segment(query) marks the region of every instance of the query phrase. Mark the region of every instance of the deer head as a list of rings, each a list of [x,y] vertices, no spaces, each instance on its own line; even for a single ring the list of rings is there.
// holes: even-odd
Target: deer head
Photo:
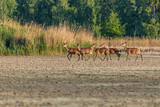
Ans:
[[[94,44],[90,47],[93,48],[97,45],[95,44]]]
[[[101,48],[105,47],[105,45],[103,44],[98,47]]]
[[[126,41],[119,46],[127,47],[126,46],[127,42]]]
[[[67,43],[63,43],[63,47],[67,47]]]

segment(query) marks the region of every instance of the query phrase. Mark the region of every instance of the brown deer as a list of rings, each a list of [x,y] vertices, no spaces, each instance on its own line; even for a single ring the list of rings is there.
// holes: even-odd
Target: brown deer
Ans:
[[[80,51],[79,53],[78,48],[68,48],[67,43],[64,43],[63,47],[65,47],[68,52],[67,58],[71,61],[72,54],[77,54],[79,58],[78,59],[79,62],[80,58]]]
[[[120,60],[120,55],[121,57],[120,50],[121,49],[115,48],[109,48],[109,52],[110,60],[113,60],[111,58],[111,54],[116,54],[118,56],[118,60]]]
[[[108,48],[103,45],[99,46],[99,48],[95,49],[96,55],[94,61],[96,60],[97,56],[103,61],[104,61],[107,55],[107,59],[108,61],[109,49],[110,48]],[[103,54],[105,55],[104,59],[103,59],[98,55]]]
[[[77,43],[78,48],[78,52],[79,51],[81,55],[81,57],[82,61],[84,56],[85,61],[88,61],[91,55],[92,57],[93,55],[93,59],[94,61],[93,50],[95,46],[95,45],[94,43],[91,47],[87,48],[80,48],[79,43]],[[86,53],[87,54],[89,54],[89,56],[87,60],[85,57]]]
[[[136,56],[135,62],[138,58],[138,55],[140,55],[142,62],[143,60],[141,52],[140,54],[141,49],[139,48],[127,48],[126,46],[127,42],[123,43],[122,46],[124,46],[124,50],[125,50],[127,54],[127,57],[126,62],[129,58],[130,61],[129,56],[131,54],[136,54],[137,58]]]

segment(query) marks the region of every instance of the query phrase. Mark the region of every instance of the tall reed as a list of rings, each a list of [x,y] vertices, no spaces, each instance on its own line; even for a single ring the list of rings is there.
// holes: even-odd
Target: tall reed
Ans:
[[[63,47],[63,43],[68,42],[66,43],[70,44],[69,47],[76,47],[76,43],[78,42],[82,45],[81,46],[85,47],[89,46],[94,43],[98,46],[99,45],[104,44],[109,47],[120,47],[120,44],[126,41],[128,46],[131,47],[160,47],[160,42],[159,38],[155,39],[147,37],[137,38],[139,37],[126,37],[110,39],[105,37],[97,38],[94,37],[94,32],[84,29],[80,28],[76,30],[72,29],[68,26],[66,24],[62,24],[58,26],[54,26],[46,27],[38,25],[34,23],[28,23],[24,25],[22,25],[18,22],[11,20],[6,20],[2,22],[0,22],[0,54],[15,54],[20,55],[18,54],[25,55],[46,54],[53,54],[66,52],[64,48]]]

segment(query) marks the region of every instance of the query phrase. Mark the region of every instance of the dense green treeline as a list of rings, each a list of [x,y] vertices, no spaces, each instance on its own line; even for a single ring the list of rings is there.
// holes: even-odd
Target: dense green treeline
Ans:
[[[132,36],[140,36],[138,37],[145,36],[158,37],[160,34],[160,4],[160,0],[0,0],[0,19],[5,21],[5,18],[13,18],[14,20],[21,21],[22,24],[30,22],[34,22],[42,25],[49,26],[53,25],[57,26],[61,23],[67,23],[70,27],[74,28],[83,27],[87,29],[95,32],[95,36],[107,36],[111,37]]]

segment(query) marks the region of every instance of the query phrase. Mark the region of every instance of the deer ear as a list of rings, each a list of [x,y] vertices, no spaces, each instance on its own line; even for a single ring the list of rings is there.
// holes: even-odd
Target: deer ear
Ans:
[[[67,41],[66,43],[62,43],[65,45],[67,45]]]
[[[101,45],[98,46],[100,47],[105,46],[103,45],[105,44],[101,44]]]

